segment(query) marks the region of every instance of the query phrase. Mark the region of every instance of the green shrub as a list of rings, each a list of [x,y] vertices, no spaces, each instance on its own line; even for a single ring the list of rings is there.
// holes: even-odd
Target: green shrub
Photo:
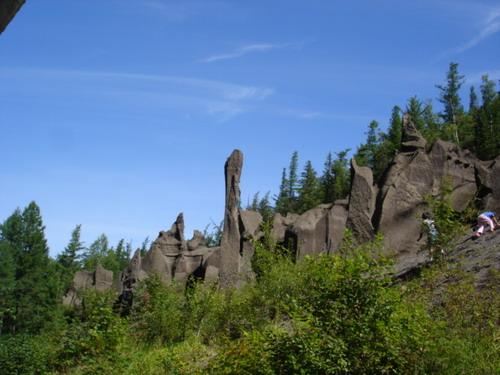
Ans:
[[[46,374],[53,359],[53,347],[47,337],[43,336],[30,336],[22,334],[13,336],[2,336],[0,339],[0,374]]]
[[[60,340],[60,346],[58,352],[58,367],[61,369],[68,369],[80,363],[91,367],[88,372],[97,371],[92,365],[98,363],[98,359],[104,358],[112,363],[118,358],[116,350],[124,339],[126,332],[126,325],[122,318],[113,312],[113,303],[116,297],[113,293],[102,293],[94,291],[88,291],[84,294],[82,308],[63,334]]]
[[[274,373],[280,374],[385,373],[420,372],[420,356],[427,339],[426,325],[430,322],[426,313],[422,308],[406,309],[397,289],[388,287],[387,272],[383,259],[375,260],[369,254],[379,247],[378,242],[364,247],[363,251],[355,251],[338,256],[321,256],[300,260],[296,264],[283,257],[262,274],[255,288],[269,313],[273,311],[267,327],[256,330],[229,344],[211,364],[211,370],[215,373]]]

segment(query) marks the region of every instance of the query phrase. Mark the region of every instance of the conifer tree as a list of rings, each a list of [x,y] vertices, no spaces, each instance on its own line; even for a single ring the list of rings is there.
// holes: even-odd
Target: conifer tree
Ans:
[[[351,149],[347,149],[336,153],[336,158],[333,163],[332,168],[334,179],[334,199],[342,199],[346,198],[349,193],[350,185],[350,172],[349,170],[347,156],[350,150]]]
[[[359,146],[356,155],[355,154],[356,162],[361,166],[367,166],[373,169],[375,165],[375,158],[382,139],[382,135],[380,132],[378,127],[379,125],[377,121],[374,120],[369,123],[368,131],[366,132],[367,138],[366,143]]]
[[[266,222],[270,222],[272,219],[274,214],[274,210],[272,206],[271,207],[270,196],[270,192],[267,192],[262,199],[260,199],[258,203],[257,210],[262,216],[263,220]]]
[[[469,98],[469,113],[471,114],[475,111],[479,109],[478,97],[475,91],[474,85],[470,87]]]
[[[285,216],[289,211],[290,204],[289,203],[289,196],[288,188],[289,184],[287,178],[287,173],[286,168],[283,168],[281,181],[278,195],[275,201],[275,208],[277,212]]]
[[[65,290],[70,287],[74,275],[77,270],[81,269],[81,264],[80,260],[81,256],[81,252],[85,249],[80,239],[81,231],[81,225],[77,225],[72,232],[70,241],[62,253],[58,254],[57,261],[60,267],[61,280],[63,284]]]
[[[293,211],[295,202],[297,197],[298,183],[299,183],[298,178],[298,152],[294,151],[292,155],[289,167],[288,186],[287,190],[289,195],[290,203],[290,210]]]
[[[424,123],[424,127],[422,130],[422,134],[427,141],[431,143],[437,139],[441,137],[441,127],[438,116],[434,113],[432,103],[430,100],[426,102],[422,111],[422,119]]]
[[[55,265],[48,256],[48,248],[44,233],[44,228],[39,208],[35,202],[31,202],[22,212],[16,210],[4,223],[1,227],[0,240],[0,249],[4,264],[3,271],[8,276],[8,289],[3,289],[6,299],[0,302],[2,318],[2,331],[14,333],[23,331],[35,332],[41,329],[46,322],[50,321],[54,310],[61,295],[61,287],[58,281]],[[15,270],[12,278],[12,270]]]
[[[320,182],[322,193],[322,199],[323,203],[329,203],[334,202],[335,198],[334,186],[335,180],[333,173],[333,160],[331,152],[329,152],[324,163],[323,173],[321,177]]]
[[[406,108],[406,112],[410,117],[411,120],[415,126],[418,131],[422,132],[425,126],[425,121],[423,116],[424,112],[423,104],[416,96],[412,96],[408,101]]]
[[[491,104],[497,95],[495,87],[495,82],[489,79],[488,75],[484,75],[481,77],[482,81],[482,82],[480,87],[483,105],[483,106],[487,106]]]
[[[401,146],[402,131],[402,127],[401,108],[398,106],[394,106],[392,110],[391,115],[390,124],[388,132],[388,139],[391,144],[393,152],[399,151]]]
[[[91,271],[95,271],[98,264],[104,265],[102,264],[109,251],[109,242],[107,237],[105,234],[101,234],[88,248],[83,256],[83,265],[86,270]]]
[[[297,201],[297,212],[302,213],[316,206],[321,203],[321,193],[318,178],[317,180],[317,175],[312,165],[311,161],[307,161],[304,170],[301,175],[299,194]]]
[[[446,85],[436,85],[440,92],[439,100],[444,106],[444,110],[441,116],[445,123],[452,125],[454,136],[454,140],[458,146],[460,145],[459,130],[458,131],[459,122],[459,118],[463,113],[463,108],[459,94],[459,91],[464,82],[464,76],[458,73],[458,63],[454,63],[450,63],[446,78]]]
[[[65,272],[72,274],[77,270],[81,268],[80,261],[81,253],[85,248],[83,244],[80,239],[81,233],[81,225],[77,225],[73,230],[71,234],[71,238],[68,244],[61,254],[60,253],[57,259],[58,263],[62,266]]]

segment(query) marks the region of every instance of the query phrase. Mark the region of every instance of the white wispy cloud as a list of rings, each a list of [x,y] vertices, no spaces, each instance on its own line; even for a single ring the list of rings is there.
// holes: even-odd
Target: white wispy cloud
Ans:
[[[468,13],[476,17],[480,20],[477,27],[478,30],[474,36],[464,43],[456,47],[447,50],[437,56],[436,61],[441,60],[450,55],[462,53],[476,46],[489,37],[499,32],[500,32],[500,6],[487,8],[480,4],[466,3],[468,4],[462,3],[462,6],[465,10],[465,5],[467,5],[469,11]]]
[[[56,91],[60,90],[58,85],[64,85],[67,96],[73,92],[77,95],[82,95],[86,93],[104,96],[129,103],[142,103],[147,106],[163,106],[167,105],[187,111],[202,113],[225,121],[249,110],[252,103],[259,103],[275,93],[272,88],[238,84],[221,81],[180,76],[98,71],[54,69],[14,69],[0,68],[0,78],[15,79],[24,82],[21,86],[37,92],[41,90]],[[50,82],[50,85],[40,84],[41,80]]]
[[[228,52],[219,54],[212,55],[202,59],[202,62],[207,63],[223,60],[239,58],[248,54],[255,53],[259,53],[268,52],[273,50],[289,48],[302,48],[303,43],[284,43],[280,44],[266,43],[258,43],[254,44],[251,44],[240,47]]]

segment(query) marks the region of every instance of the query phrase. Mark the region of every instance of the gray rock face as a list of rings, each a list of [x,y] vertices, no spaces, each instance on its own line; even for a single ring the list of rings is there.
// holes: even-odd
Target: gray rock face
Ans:
[[[339,247],[342,241],[347,219],[347,200],[340,200],[332,204],[323,204],[311,209],[300,215],[294,214],[289,214],[285,217],[279,214],[276,214],[273,221],[273,230],[272,234],[275,240],[286,247],[291,248],[297,259],[307,255],[325,253],[329,254],[335,252]]]
[[[134,276],[135,279],[140,280],[152,274],[157,274],[166,283],[173,281],[181,283],[185,283],[191,275],[201,276],[204,272],[203,265],[204,258],[210,256],[214,249],[206,247],[205,239],[200,231],[194,231],[193,238],[188,241],[184,241],[184,219],[181,212],[169,231],[161,231],[158,237],[152,244],[150,249],[143,258],[137,252],[132,261],[136,264],[134,274],[139,276]],[[126,278],[121,282],[126,283],[128,279]],[[128,268],[133,268],[131,264]]]
[[[477,179],[479,186],[479,196],[482,200],[483,206],[486,210],[490,210],[500,214],[500,156],[495,159],[494,161],[482,162],[477,161],[475,165]]]
[[[287,228],[291,227],[300,215],[291,213],[287,214],[284,218],[281,214],[278,213],[273,216],[272,231],[272,235],[275,240],[279,243],[285,243],[285,236]]]
[[[334,252],[338,250],[342,242],[344,236],[344,232],[346,228],[346,224],[348,215],[348,200],[337,200],[329,212],[328,220],[329,224],[329,231],[328,244],[329,252]]]
[[[330,252],[330,231],[331,227],[329,222],[330,212],[332,208],[332,204],[323,204],[305,212],[296,219],[286,233],[285,239],[285,243],[293,244],[297,260],[307,255]]]
[[[351,190],[349,200],[349,205],[347,221],[347,227],[351,229],[358,242],[362,243],[373,239],[374,234],[374,230],[371,219],[375,208],[375,202],[376,192],[373,183],[373,175],[371,169],[367,167],[359,167],[354,158],[351,161]]]
[[[113,272],[105,269],[100,265],[98,265],[95,272],[81,271],[77,271],[73,279],[73,284],[63,298],[63,304],[70,306],[79,306],[81,303],[81,298],[78,292],[82,290],[93,289],[102,292],[113,289]]]
[[[440,193],[446,183],[451,190],[451,200],[453,208],[462,212],[474,198],[477,192],[475,173],[475,165],[478,160],[468,152],[459,150],[455,145],[442,141],[436,141],[428,153],[422,148],[398,154],[393,164],[388,171],[386,179],[378,194],[376,211],[373,220],[377,230],[383,234],[388,248],[395,252],[398,258],[397,269],[402,270],[424,263],[426,254],[419,251],[424,244],[425,238],[418,242],[421,225],[421,213],[427,209],[426,198]]]
[[[240,204],[240,188],[239,186],[243,163],[243,154],[238,150],[234,150],[225,163],[225,202],[224,225],[221,242],[220,269],[220,278],[221,286],[225,287],[232,285],[236,285],[239,280],[239,275],[241,263],[241,236],[239,208]]]
[[[402,128],[403,126],[402,143],[402,152],[413,152],[421,150],[425,150],[427,143],[424,137],[419,133],[411,119],[409,115],[405,114],[403,117],[403,121]]]
[[[7,26],[18,12],[25,2],[25,0],[2,0],[0,3],[0,35],[4,31]]]
[[[255,251],[252,242],[255,239],[259,238],[261,235],[260,227],[263,219],[260,213],[253,211],[240,211],[240,225],[241,235],[240,252],[241,256],[239,273],[241,278],[244,280],[248,280],[253,279],[254,275],[251,262]]]

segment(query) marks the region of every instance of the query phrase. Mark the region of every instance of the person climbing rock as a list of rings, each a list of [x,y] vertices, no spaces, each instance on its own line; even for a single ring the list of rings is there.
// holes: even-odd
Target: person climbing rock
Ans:
[[[437,229],[434,221],[431,216],[427,211],[422,214],[422,228],[419,237],[417,241],[421,239],[425,232],[427,236],[427,247],[429,254],[430,261],[433,261],[433,255],[434,251],[437,241],[439,233]]]
[[[496,216],[495,212],[491,211],[487,211],[482,213],[478,216],[477,223],[478,230],[474,233],[473,237],[479,238],[484,232],[485,226],[488,226],[490,231],[493,232],[497,226],[499,226],[497,219],[496,221]]]

